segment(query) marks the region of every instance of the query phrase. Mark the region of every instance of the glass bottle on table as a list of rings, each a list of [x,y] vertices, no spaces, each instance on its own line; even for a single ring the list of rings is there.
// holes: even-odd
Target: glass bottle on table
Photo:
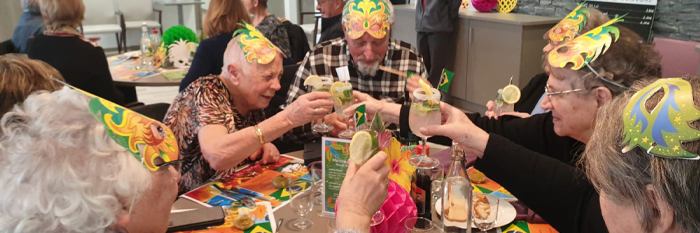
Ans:
[[[432,218],[432,207],[435,203],[432,199],[432,182],[436,177],[436,171],[442,165],[435,159],[436,163],[427,164],[423,164],[420,166],[416,166],[416,170],[412,175],[410,194],[417,208],[417,216],[420,217],[431,220]],[[423,150],[421,153],[428,157],[427,150]]]
[[[148,32],[148,28],[146,23],[144,22],[141,27],[142,34],[140,43],[140,47],[141,57],[140,55],[141,69],[144,70],[149,70],[151,65],[151,61],[153,56],[153,53],[151,47],[151,41],[150,36]]]
[[[465,153],[456,142],[452,142],[452,159],[451,164],[442,184],[442,195],[440,212],[442,217],[442,232],[451,233],[471,233],[472,209],[472,190],[471,183],[464,167]]]

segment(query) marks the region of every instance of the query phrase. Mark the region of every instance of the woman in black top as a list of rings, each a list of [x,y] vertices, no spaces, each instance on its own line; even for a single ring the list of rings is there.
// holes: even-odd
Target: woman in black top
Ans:
[[[59,71],[68,84],[121,105],[125,105],[125,96],[114,86],[107,60],[103,49],[96,44],[84,38],[77,28],[83,18],[84,8],[82,1],[68,1],[60,4],[52,1],[40,1],[40,8],[45,21],[46,28],[43,35],[37,36],[29,40],[27,53],[30,58],[44,61]],[[135,94],[135,88],[132,94]]]
[[[245,22],[251,22],[251,19],[244,7],[241,1],[221,0],[212,0],[204,20],[203,31],[208,38],[201,41],[196,52],[190,68],[184,79],[181,81],[179,91],[184,90],[189,84],[201,77],[221,74],[223,63],[223,59],[224,53],[229,42],[232,38],[233,32],[241,28],[241,24]]]
[[[550,138],[556,136],[546,133],[541,117],[552,119],[552,130],[559,136],[567,136],[583,143],[588,143],[596,121],[596,114],[599,108],[621,93],[635,81],[645,78],[660,78],[661,71],[659,62],[660,57],[651,46],[643,43],[640,37],[630,30],[617,25],[619,38],[611,44],[607,51],[589,64],[591,68],[585,67],[577,70],[554,67],[547,63],[551,71],[547,86],[547,95],[541,106],[552,112],[535,117],[501,122],[489,120],[485,123],[490,127],[485,131],[475,125],[485,122],[473,122],[459,110],[448,105],[443,104],[444,125],[421,128],[423,135],[444,135],[458,142],[466,150],[476,154],[480,158],[475,162],[475,167],[506,188],[560,232],[606,232],[601,213],[597,193],[580,169],[569,165],[553,157],[545,156],[534,151],[547,149]],[[494,133],[494,129],[501,131],[501,135]],[[549,53],[557,53],[556,49]]]

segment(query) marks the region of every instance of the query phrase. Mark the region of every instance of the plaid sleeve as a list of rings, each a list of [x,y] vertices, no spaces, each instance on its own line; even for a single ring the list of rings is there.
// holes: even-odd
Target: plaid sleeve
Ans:
[[[302,95],[307,93],[303,84],[306,78],[307,77],[312,74],[311,64],[311,60],[315,59],[316,55],[313,53],[309,52],[305,57],[302,62],[289,89],[286,103],[291,104]],[[286,141],[290,141],[299,144],[304,143],[311,142],[320,137],[311,128],[311,122],[306,124],[295,128],[287,132],[280,140]]]

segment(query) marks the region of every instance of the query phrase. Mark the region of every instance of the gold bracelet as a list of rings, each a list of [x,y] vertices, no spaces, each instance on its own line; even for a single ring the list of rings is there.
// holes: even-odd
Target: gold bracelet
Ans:
[[[265,143],[263,135],[261,131],[257,125],[254,125],[255,133],[257,136],[262,146],[263,145],[265,144]]]

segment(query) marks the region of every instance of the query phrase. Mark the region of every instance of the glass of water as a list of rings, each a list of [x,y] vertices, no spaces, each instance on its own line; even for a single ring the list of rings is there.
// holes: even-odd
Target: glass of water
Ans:
[[[292,226],[298,230],[307,229],[313,225],[313,221],[304,216],[313,210],[314,202],[314,197],[313,192],[305,192],[304,187],[305,187],[304,182],[295,182],[288,186],[286,189],[290,196],[289,204],[292,210],[300,215],[300,218],[295,219],[291,221]]]
[[[498,208],[500,200],[496,197],[492,195],[488,194],[478,193],[473,193],[473,213],[472,215],[475,226],[484,232],[493,228],[496,222],[499,212]]]

